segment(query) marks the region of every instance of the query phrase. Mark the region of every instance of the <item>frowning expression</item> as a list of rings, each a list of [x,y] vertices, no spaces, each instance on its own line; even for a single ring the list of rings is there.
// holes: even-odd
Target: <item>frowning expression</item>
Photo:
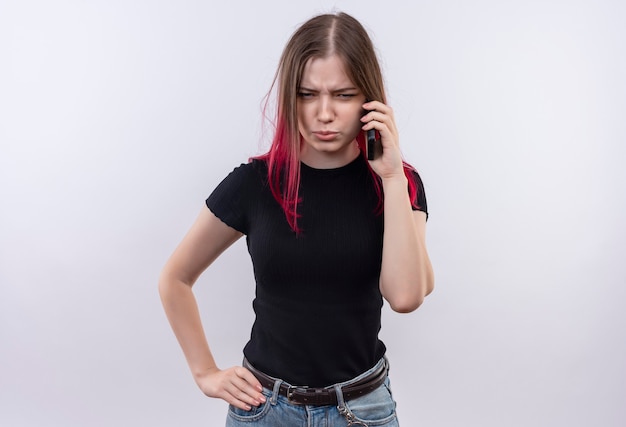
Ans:
[[[365,98],[360,89],[356,87],[346,73],[343,61],[336,54],[322,58],[312,58],[306,63],[298,92],[297,110],[298,116],[298,126],[303,142],[301,150],[301,160],[313,167],[333,167],[345,164],[354,159],[358,153],[358,149],[355,139],[361,129],[362,124],[359,120],[363,112],[363,105]]]

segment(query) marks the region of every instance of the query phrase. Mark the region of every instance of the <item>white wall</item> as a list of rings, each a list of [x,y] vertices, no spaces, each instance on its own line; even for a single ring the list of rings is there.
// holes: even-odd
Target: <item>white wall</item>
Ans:
[[[195,387],[160,306],[155,283],[161,267],[203,205],[203,200],[228,171],[260,150],[260,106],[285,41],[298,24],[317,13],[337,8],[357,16],[370,30],[382,57],[406,157],[418,167],[425,181],[430,210],[428,242],[437,277],[436,290],[416,313],[404,316],[385,311],[382,336],[389,348],[394,389],[403,426],[622,426],[626,421],[626,317],[622,305],[626,296],[625,231],[626,47],[626,6],[621,1],[442,1],[386,2],[365,0],[300,2],[281,0],[238,2],[180,1],[3,1],[0,5],[0,400],[1,426],[219,426],[225,418],[225,403],[205,398]],[[196,288],[209,338],[222,366],[238,363],[252,320],[253,277],[244,242],[240,241],[205,274]]]

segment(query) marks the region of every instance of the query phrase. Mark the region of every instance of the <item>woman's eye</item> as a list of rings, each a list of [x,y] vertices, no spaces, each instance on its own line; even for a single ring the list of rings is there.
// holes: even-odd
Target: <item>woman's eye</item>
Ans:
[[[344,93],[342,94],[337,94],[338,98],[343,99],[350,99],[356,96],[356,94]]]
[[[306,99],[312,98],[314,95],[313,93],[307,92],[298,92],[298,97]]]

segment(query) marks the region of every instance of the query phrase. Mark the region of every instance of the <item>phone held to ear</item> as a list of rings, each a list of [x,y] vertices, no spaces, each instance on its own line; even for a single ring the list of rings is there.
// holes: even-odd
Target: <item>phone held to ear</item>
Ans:
[[[366,149],[367,159],[370,160],[374,160],[376,155],[376,133],[375,129],[371,129],[367,131],[366,136]]]
[[[366,154],[368,160],[375,160],[377,152],[377,148],[376,129],[371,129],[366,132]],[[364,115],[370,112],[364,109],[363,115]],[[366,101],[370,103],[370,100]]]

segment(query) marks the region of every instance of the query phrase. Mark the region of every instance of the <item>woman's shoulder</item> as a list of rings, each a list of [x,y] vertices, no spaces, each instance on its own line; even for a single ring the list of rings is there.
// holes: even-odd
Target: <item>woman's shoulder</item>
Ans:
[[[241,166],[246,166],[250,169],[263,176],[267,176],[268,167],[266,159],[260,158],[251,158],[247,164]]]
[[[251,158],[248,163],[243,163],[233,169],[226,178],[228,180],[238,182],[262,182],[266,179],[267,173],[267,164],[265,160],[256,158]]]
[[[234,198],[237,199],[254,197],[254,195],[260,194],[266,186],[267,178],[267,166],[265,161],[256,159],[250,159],[248,163],[243,163],[231,170],[214,189],[208,199],[216,201]]]

